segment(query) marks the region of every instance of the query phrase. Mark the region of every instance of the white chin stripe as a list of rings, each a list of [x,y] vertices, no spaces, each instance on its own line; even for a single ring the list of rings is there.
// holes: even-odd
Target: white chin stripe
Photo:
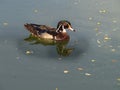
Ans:
[[[66,28],[65,30],[64,28],[62,32],[66,32]]]
[[[62,26],[63,31],[61,32],[66,32],[66,28],[65,30],[64,26]]]

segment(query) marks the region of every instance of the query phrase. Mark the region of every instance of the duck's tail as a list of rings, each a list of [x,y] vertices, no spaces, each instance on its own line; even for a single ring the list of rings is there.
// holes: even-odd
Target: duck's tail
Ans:
[[[24,27],[30,32],[32,33],[30,34],[37,35],[37,31],[35,29],[32,24],[30,24],[26,23],[25,25],[24,23]]]

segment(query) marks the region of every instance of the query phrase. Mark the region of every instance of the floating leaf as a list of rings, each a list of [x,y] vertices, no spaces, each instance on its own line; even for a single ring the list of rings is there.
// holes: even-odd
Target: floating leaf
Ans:
[[[33,52],[34,51],[27,50],[25,53],[28,55],[32,54]]]
[[[91,62],[96,62],[96,60],[94,59],[92,59]]]
[[[86,76],[91,76],[91,74],[89,73],[85,73]]]
[[[65,75],[66,74],[70,72],[68,70],[64,70]]]
[[[80,71],[82,71],[84,69],[82,68],[76,68]]]
[[[6,22],[4,22],[3,25],[6,26],[9,24]]]
[[[36,9],[33,11],[36,13],[39,11]]]
[[[101,44],[100,40],[97,40],[97,43],[100,44]]]
[[[99,13],[106,13],[108,11],[104,9],[101,10],[99,10]]]
[[[54,89],[57,90],[58,90],[58,88]]]
[[[88,20],[92,20],[94,18],[90,17],[89,16]]]

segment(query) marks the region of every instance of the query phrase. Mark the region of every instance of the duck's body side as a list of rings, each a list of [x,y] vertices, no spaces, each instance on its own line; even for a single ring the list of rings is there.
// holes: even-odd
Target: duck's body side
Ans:
[[[54,38],[52,37],[57,35],[56,30],[57,29],[44,25],[30,24],[26,24],[24,25],[26,29],[32,33],[32,35],[36,36],[40,38],[51,39],[52,39]]]
[[[56,28],[54,28],[44,25],[30,24],[26,24],[24,25],[27,30],[31,32],[31,34],[39,38],[49,39],[58,40],[68,39],[69,36],[68,36],[66,32],[56,32]]]
[[[70,29],[70,30],[74,31],[76,30],[72,29],[70,22],[66,21],[67,20],[63,20],[59,22],[57,26],[57,28],[55,28],[48,26],[44,25],[32,24],[26,24],[24,25],[27,30],[31,32],[31,34],[39,38],[48,39],[58,40],[62,40],[69,39],[69,35],[67,34],[66,29]]]

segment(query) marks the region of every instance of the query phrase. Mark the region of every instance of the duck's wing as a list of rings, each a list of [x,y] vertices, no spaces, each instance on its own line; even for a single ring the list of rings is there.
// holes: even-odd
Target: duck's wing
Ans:
[[[24,24],[25,28],[33,34],[38,35],[38,34],[47,33],[55,35],[57,34],[56,29],[45,25],[31,24],[25,24],[25,26]]]

